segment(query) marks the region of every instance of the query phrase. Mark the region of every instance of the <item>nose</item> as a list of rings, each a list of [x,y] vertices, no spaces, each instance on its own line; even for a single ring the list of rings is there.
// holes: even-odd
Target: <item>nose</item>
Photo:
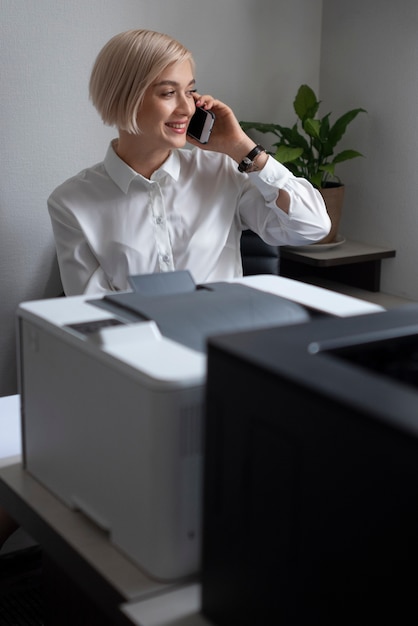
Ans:
[[[195,110],[195,101],[191,95],[183,94],[185,95],[180,95],[177,104],[177,111],[185,115],[190,116],[194,114]]]

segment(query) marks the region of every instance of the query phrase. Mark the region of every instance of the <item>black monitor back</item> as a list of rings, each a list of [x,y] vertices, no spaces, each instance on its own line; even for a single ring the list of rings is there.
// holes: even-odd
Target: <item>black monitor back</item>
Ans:
[[[270,329],[214,338],[209,341],[205,446],[202,590],[202,612],[218,626],[305,626],[395,624],[418,624],[418,389],[337,352],[343,347],[356,345],[360,353],[376,342],[391,340],[394,356],[397,342],[405,343],[405,336],[418,345],[418,307],[403,311],[382,313],[343,320],[331,319],[314,321],[296,328]]]

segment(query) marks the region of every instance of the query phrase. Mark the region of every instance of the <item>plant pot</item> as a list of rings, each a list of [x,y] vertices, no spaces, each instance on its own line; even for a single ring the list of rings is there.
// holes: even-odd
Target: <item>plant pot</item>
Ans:
[[[318,189],[320,192],[324,200],[328,214],[331,220],[331,229],[329,234],[321,240],[315,243],[319,244],[332,243],[335,239],[339,231],[339,228],[341,217],[344,198],[345,186],[338,183],[329,183],[326,187]]]

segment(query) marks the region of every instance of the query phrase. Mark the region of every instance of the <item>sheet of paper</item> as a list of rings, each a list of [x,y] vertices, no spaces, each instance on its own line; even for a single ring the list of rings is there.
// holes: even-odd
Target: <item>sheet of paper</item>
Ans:
[[[138,626],[215,626],[200,613],[201,600],[200,599],[200,584],[195,584],[187,585],[176,590],[161,593],[151,598],[136,602],[129,603],[122,605],[122,610],[131,620],[133,624],[138,624]]]
[[[7,396],[0,397],[0,459],[10,457],[21,454],[21,434],[20,411],[20,395]]]
[[[322,312],[341,317],[345,317],[380,312],[385,310],[382,306],[353,297],[320,287],[285,277],[272,275],[259,275],[255,276],[248,276],[235,279],[230,282],[237,282],[266,291],[291,300],[300,304]]]

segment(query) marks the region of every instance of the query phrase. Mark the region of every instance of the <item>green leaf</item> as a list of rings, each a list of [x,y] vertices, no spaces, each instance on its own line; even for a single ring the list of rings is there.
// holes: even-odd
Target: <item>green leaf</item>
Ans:
[[[333,163],[338,163],[351,159],[358,157],[362,157],[363,156],[360,152],[353,150],[345,150],[337,154],[333,160]]]
[[[359,108],[347,112],[339,118],[337,120],[331,128],[329,133],[328,144],[334,148],[341,139],[345,133],[347,127],[360,112],[366,112],[365,109]]]
[[[277,135],[278,133],[279,126],[275,124],[267,123],[253,122],[245,121],[241,121],[240,124],[243,130],[246,132],[249,130],[254,130],[263,133],[272,133]]]
[[[335,164],[334,162],[330,163],[324,164],[318,167],[321,172],[326,172],[332,176],[334,176]]]
[[[320,122],[320,138],[322,142],[326,141],[327,136],[328,137],[330,125],[329,121],[330,115],[330,113],[329,113],[323,117]]]
[[[315,138],[320,139],[320,121],[316,119],[308,118],[306,118],[303,124],[303,128],[308,135]]]
[[[320,103],[317,99],[315,93],[308,85],[304,84],[300,86],[295,98],[293,105],[296,113],[300,120],[303,122],[307,117],[314,118],[318,110]]]
[[[300,147],[304,149],[308,149],[309,145],[305,137],[300,133],[296,124],[291,128],[289,128],[280,126],[279,129],[281,137],[280,144],[288,145],[295,147]]]
[[[315,187],[320,188],[322,185],[322,180],[323,176],[322,172],[317,172],[310,177],[310,181]]]
[[[274,156],[275,159],[281,163],[285,163],[294,161],[301,156],[303,152],[303,148],[291,148],[281,144],[278,148]]]

